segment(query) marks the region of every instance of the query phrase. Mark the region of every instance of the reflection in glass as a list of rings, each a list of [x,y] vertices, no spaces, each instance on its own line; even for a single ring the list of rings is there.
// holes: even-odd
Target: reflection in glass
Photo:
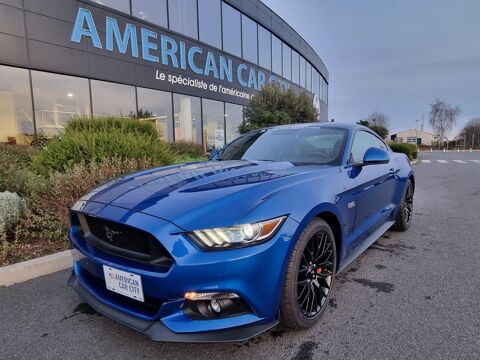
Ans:
[[[124,85],[94,80],[91,80],[92,99],[93,107],[93,112],[94,116],[112,115],[127,117],[134,117],[136,113],[135,98],[135,91],[133,86]]]
[[[240,135],[238,129],[241,124],[243,120],[243,106],[235,104],[227,103],[225,105],[226,129],[226,142],[229,143],[235,139]]]
[[[313,90],[312,89],[312,67],[310,63],[308,62],[306,62],[306,89],[309,91]]]
[[[130,14],[130,1],[128,0],[92,0],[92,1],[105,6],[121,11],[125,13]]]
[[[306,80],[306,61],[301,55],[300,58],[300,86],[304,88],[306,87],[306,83],[305,78]]]
[[[223,28],[223,50],[224,50],[240,57],[241,57],[241,18],[240,13],[232,7],[222,2]]]
[[[4,66],[0,66],[0,143],[7,143],[23,145],[30,144],[33,140],[34,133],[32,105],[28,70]]]
[[[173,94],[174,104],[174,125],[175,141],[188,141],[197,143],[201,143],[201,111],[200,98],[177,94]]]
[[[132,0],[132,15],[141,19],[149,22],[166,28],[168,27],[167,20],[167,0]]]
[[[224,106],[223,102],[206,99],[202,99],[203,137],[203,142],[207,147],[207,152],[215,148],[221,148],[225,143],[224,113]]]
[[[270,32],[261,26],[259,24],[258,29],[258,41],[259,55],[259,65],[271,71],[271,63],[272,57],[271,50],[272,52],[271,45],[271,41],[272,37]]]
[[[169,18],[169,25],[170,29],[178,32],[185,35],[193,38],[198,39],[197,16],[197,5],[196,0],[168,0]]]
[[[299,85],[300,83],[300,72],[299,63],[300,59],[299,55],[296,51],[292,50],[292,80],[295,84]]]
[[[200,30],[199,34],[200,40],[221,49],[221,4],[220,0],[198,0],[199,22],[199,26]]]
[[[282,75],[282,42],[277,37],[272,34],[272,71],[278,74],[278,75]]]
[[[173,141],[172,102],[171,93],[167,92],[141,88],[137,88],[138,104],[137,118],[141,121],[152,123],[158,129],[161,134],[161,138],[166,141]]]
[[[292,65],[292,52],[290,47],[284,43],[282,44],[283,52],[283,77],[289,80],[291,80]]]
[[[242,38],[243,54],[243,58],[253,63],[257,64],[258,60],[258,56],[257,51],[258,53],[257,42],[257,24],[252,20],[246,16],[242,14]]]
[[[38,137],[49,137],[59,135],[63,130],[66,123],[76,116],[91,116],[88,80],[80,78],[43,72],[32,71],[32,81],[36,123]]]

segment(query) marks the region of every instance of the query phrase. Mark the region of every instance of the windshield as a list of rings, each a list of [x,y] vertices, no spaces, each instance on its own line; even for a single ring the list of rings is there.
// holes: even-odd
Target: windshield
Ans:
[[[347,130],[338,128],[314,127],[305,127],[303,128],[277,128],[260,130],[251,132],[237,139],[226,146],[219,154],[216,160],[237,160],[290,162],[296,165],[309,164],[340,164],[347,132]]]

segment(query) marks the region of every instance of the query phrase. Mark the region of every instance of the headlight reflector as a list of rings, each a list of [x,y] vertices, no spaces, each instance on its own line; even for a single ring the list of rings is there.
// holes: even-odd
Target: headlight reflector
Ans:
[[[255,223],[253,223],[238,225],[226,228],[217,228],[193,231],[188,234],[200,247],[210,249],[230,247],[237,247],[253,245],[267,240],[273,236],[286,218],[286,216],[282,216],[277,218]]]

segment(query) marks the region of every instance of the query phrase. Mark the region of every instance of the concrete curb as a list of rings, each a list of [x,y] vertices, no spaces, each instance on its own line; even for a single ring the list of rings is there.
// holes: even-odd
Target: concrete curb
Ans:
[[[411,160],[410,163],[412,165],[416,164],[418,161],[418,157],[417,159]]]
[[[0,268],[0,286],[9,286],[13,284],[22,282],[62,270],[66,269],[73,266],[72,250],[65,251],[26,261]]]

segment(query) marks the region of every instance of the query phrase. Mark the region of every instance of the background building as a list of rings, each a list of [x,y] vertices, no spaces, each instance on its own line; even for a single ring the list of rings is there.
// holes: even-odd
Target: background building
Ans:
[[[391,140],[400,143],[410,143],[415,144],[417,141],[417,145],[424,145],[431,146],[436,143],[440,137],[433,134],[433,133],[421,130],[412,129],[408,129],[391,135]],[[446,137],[443,141],[449,141]]]
[[[0,142],[29,144],[36,138],[49,137],[62,131],[64,124],[75,115],[116,115],[137,117],[155,124],[162,132],[164,139],[171,141],[186,140],[205,144],[209,147],[222,145],[237,136],[237,126],[242,120],[242,109],[263,83],[274,80],[297,91],[307,91],[320,111],[320,121],[326,121],[328,117],[328,71],[317,54],[290,26],[258,0],[102,0],[93,1],[72,0],[0,0]]]

